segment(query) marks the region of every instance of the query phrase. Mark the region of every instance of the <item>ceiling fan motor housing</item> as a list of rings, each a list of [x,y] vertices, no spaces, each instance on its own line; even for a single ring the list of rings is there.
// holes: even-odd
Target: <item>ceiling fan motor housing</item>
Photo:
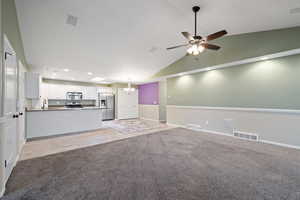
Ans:
[[[195,6],[191,9],[193,9],[193,13],[194,11],[195,13],[199,11],[200,9],[200,7],[199,6]]]

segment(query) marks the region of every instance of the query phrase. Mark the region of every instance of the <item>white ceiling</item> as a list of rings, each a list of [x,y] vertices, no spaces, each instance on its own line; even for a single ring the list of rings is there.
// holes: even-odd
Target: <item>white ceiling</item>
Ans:
[[[106,82],[124,82],[130,79],[134,82],[141,82],[158,71],[185,55],[185,48],[169,51],[165,51],[166,47],[184,43],[184,39],[179,32],[186,31],[193,33],[193,14],[190,8],[194,5],[201,5],[198,22],[200,35],[206,35],[225,28],[231,34],[236,34],[296,26],[300,25],[300,13],[291,14],[290,9],[300,7],[300,0],[271,0],[250,0],[246,1],[236,0],[228,0],[224,1],[216,0],[125,0],[15,0],[26,57],[33,70],[41,72],[44,77],[69,80],[90,81],[94,77],[104,77]],[[77,26],[73,26],[66,24],[67,15],[72,15],[78,17]],[[65,67],[71,70],[68,72],[64,72]],[[93,75],[86,74],[91,71]]]

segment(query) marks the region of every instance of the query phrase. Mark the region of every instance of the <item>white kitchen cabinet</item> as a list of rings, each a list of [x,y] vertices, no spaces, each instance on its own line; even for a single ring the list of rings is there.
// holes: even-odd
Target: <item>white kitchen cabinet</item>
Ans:
[[[41,78],[40,74],[31,72],[25,72],[25,97],[29,99],[39,99],[41,96],[41,87],[40,89],[41,83]]]
[[[47,89],[48,89],[47,95],[48,93],[48,99],[64,99],[66,98],[66,94],[67,88],[66,89],[65,85],[57,84],[46,84],[48,85]]]
[[[99,87],[95,90],[97,90],[97,93],[113,93],[113,89],[110,87]]]
[[[138,90],[136,90],[132,92],[129,93],[125,91],[124,90],[123,88],[119,88],[118,90],[117,103],[118,108],[117,106],[118,119],[127,119],[138,118]]]
[[[47,90],[48,91],[43,91],[43,94],[45,94],[45,99],[46,98],[51,99],[66,99],[66,93],[69,92],[82,92],[83,94],[83,99],[97,99],[97,91],[96,87],[86,86],[71,85],[59,84],[47,83],[43,83],[43,90]],[[44,95],[41,96],[43,96],[44,98]]]
[[[85,87],[83,95],[84,100],[85,99],[92,99],[96,100],[97,98],[97,91],[96,87]]]

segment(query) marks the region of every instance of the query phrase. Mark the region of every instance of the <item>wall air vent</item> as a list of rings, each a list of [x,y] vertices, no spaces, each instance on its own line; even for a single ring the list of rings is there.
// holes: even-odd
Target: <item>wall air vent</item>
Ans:
[[[240,138],[240,139],[244,139],[248,140],[257,141],[259,140],[259,136],[257,134],[244,132],[234,130],[233,133],[234,136]]]
[[[67,24],[72,26],[76,26],[77,24],[78,18],[74,16],[70,15],[67,15],[66,25]]]

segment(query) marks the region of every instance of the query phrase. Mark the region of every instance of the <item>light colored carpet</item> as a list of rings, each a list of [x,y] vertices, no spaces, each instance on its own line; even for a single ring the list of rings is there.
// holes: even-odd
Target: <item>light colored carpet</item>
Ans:
[[[300,151],[264,144],[239,140],[228,137],[196,132],[190,130],[178,128],[109,143],[30,160],[22,161],[18,163],[7,185],[7,189],[4,200],[116,200],[295,200],[299,199],[300,191]]]
[[[163,124],[158,122],[147,120],[132,119],[128,120],[119,120],[107,121],[103,122],[103,126],[107,128],[111,128],[116,130],[121,133],[125,134],[129,134],[137,132],[142,132],[147,130],[163,128],[166,127],[166,124]]]

